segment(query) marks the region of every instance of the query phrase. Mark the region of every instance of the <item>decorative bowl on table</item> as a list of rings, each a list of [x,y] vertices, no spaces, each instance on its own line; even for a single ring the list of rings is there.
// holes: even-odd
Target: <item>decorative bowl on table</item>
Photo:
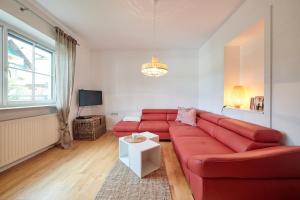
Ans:
[[[137,133],[133,133],[132,135],[125,136],[124,139],[126,142],[131,143],[140,143],[145,141],[146,140],[148,139],[146,137],[141,135]]]

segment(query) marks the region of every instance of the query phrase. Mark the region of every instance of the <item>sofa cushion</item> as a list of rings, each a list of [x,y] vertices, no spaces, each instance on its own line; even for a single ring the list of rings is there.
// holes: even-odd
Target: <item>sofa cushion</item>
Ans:
[[[203,130],[207,133],[211,135],[212,137],[213,132],[217,125],[213,123],[206,120],[199,118],[201,119],[198,119],[197,123],[197,127],[198,127]]]
[[[175,121],[182,121],[182,119],[186,113],[192,110],[194,110],[196,113],[195,112],[196,117],[195,118],[197,117],[197,111],[195,108],[188,108],[182,107],[178,107],[177,116]]]
[[[143,109],[142,112],[144,114],[161,114],[170,113],[177,114],[177,109]]]
[[[181,122],[192,126],[196,126],[196,117],[197,119],[196,114],[197,114],[195,109],[192,109],[188,110],[182,111],[180,120]],[[177,122],[177,119],[176,120]]]
[[[234,151],[215,139],[211,137],[180,137],[179,139],[174,142],[174,145],[178,154],[180,160],[182,164],[187,165],[187,162],[190,157],[196,155],[217,154],[235,153],[234,152]]]
[[[161,121],[159,120],[166,121],[167,119],[167,114],[142,114],[142,121]]]
[[[159,140],[170,140],[170,136],[169,132],[159,131],[152,131],[150,132],[159,136]]]
[[[282,134],[278,131],[273,129],[250,123],[238,120],[232,119],[223,119],[219,121],[219,125],[225,128],[235,132],[243,136],[255,141],[260,142],[280,142],[282,138]]]
[[[251,150],[263,148],[281,145],[278,143],[266,143],[256,142],[245,137],[239,135],[232,131],[226,129],[219,126],[218,126],[214,129],[213,134],[213,136],[218,140],[235,151],[238,152],[243,152]]]
[[[187,126],[189,125],[176,121],[168,121],[169,127],[178,126]]]
[[[152,132],[150,131],[157,132],[168,132],[169,130],[169,126],[168,122],[164,121],[142,121],[139,126],[138,130],[141,131],[148,131]]]
[[[169,114],[168,112],[167,117],[167,121],[175,121],[177,116],[177,114],[172,114],[174,113]]]
[[[187,126],[173,126],[169,128],[169,133],[170,131],[171,138],[178,137],[192,137],[205,136],[209,136],[205,132],[197,127],[190,126],[186,125]]]
[[[218,124],[219,120],[226,118],[228,117],[225,116],[216,114],[207,112],[204,112],[200,113],[200,118],[201,118],[213,123]]]
[[[139,123],[139,122],[123,121],[121,121],[119,122],[113,126],[113,131],[118,132],[133,132],[138,131]]]

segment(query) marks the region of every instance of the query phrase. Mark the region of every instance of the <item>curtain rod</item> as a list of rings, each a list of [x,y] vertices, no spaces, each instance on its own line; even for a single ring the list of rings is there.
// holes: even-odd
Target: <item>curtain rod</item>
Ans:
[[[29,8],[21,2],[18,0],[13,0],[21,6],[20,8],[20,11],[24,12],[27,11],[31,12],[32,14],[48,24],[50,26],[55,29],[56,26],[49,22],[49,21],[42,17],[38,14]],[[81,46],[79,45],[81,44],[77,43],[78,46]]]

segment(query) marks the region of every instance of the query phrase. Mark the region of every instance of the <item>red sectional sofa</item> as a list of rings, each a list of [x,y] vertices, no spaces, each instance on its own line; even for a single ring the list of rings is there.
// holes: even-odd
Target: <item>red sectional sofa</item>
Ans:
[[[175,121],[177,113],[177,109],[144,109],[142,113],[142,119],[140,123],[132,122],[119,122],[113,128],[114,132],[116,136],[122,136],[137,132],[149,131],[158,134],[161,139],[171,139],[174,149],[193,194],[196,200],[265,200],[300,199],[300,147],[289,147],[281,144],[282,134],[278,131],[268,128],[204,111],[198,111],[197,116],[197,126],[190,126]]]

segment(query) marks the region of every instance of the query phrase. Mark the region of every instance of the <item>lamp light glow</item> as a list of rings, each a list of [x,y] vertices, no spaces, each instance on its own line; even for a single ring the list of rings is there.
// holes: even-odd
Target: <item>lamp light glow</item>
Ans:
[[[150,63],[146,63],[142,65],[142,69],[141,72],[146,76],[150,76],[157,77],[165,75],[168,71],[167,65],[159,62],[157,58],[153,56],[151,61]]]
[[[240,108],[245,104],[246,98],[246,90],[244,86],[240,85],[235,85],[237,86],[234,86],[232,91],[231,98],[232,103],[235,108]]]

